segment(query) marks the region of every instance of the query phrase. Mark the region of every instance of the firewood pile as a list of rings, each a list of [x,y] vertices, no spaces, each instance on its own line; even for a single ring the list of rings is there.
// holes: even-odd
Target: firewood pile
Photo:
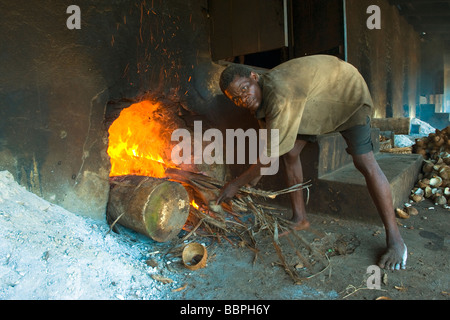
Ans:
[[[298,232],[294,232],[291,222],[282,218],[279,214],[273,213],[273,208],[265,203],[264,199],[273,199],[280,195],[305,189],[309,192],[309,182],[278,191],[267,191],[243,186],[231,201],[217,206],[215,202],[224,184],[210,177],[201,174],[174,169],[167,169],[166,173],[169,180],[182,183],[195,200],[192,206],[185,230],[188,226],[187,234],[180,240],[184,241],[193,235],[204,237],[214,237],[218,242],[227,241],[233,246],[246,247],[255,253],[255,261],[260,253],[257,244],[256,235],[265,232],[270,238],[282,266],[295,283],[300,283],[307,278],[317,275],[318,273],[305,277],[299,276],[296,269],[286,261],[278,236],[286,231],[290,231],[285,237],[287,242],[306,267],[310,266],[308,259],[294,244],[292,238],[306,247],[313,256],[325,266],[319,273],[328,268],[329,262],[325,255],[312,248],[309,244]],[[253,218],[244,221],[245,216],[249,215]]]
[[[248,225],[240,220],[243,213],[252,212],[255,216],[255,224],[252,230],[268,228],[272,234],[276,236],[276,226],[281,233],[287,230],[291,227],[289,221],[281,219],[270,213],[270,207],[257,199],[273,199],[280,195],[310,187],[308,183],[296,185],[286,189],[277,191],[268,191],[247,187],[242,187],[234,198],[230,201],[221,205],[215,203],[224,184],[216,179],[205,175],[187,171],[175,169],[167,169],[166,173],[169,179],[183,184],[195,201],[191,207],[191,214],[189,222],[194,225],[204,225],[203,231],[208,231],[208,232],[221,230],[224,231],[217,236],[226,238],[226,234],[241,235],[241,229],[248,230]],[[269,226],[273,224],[273,228]]]

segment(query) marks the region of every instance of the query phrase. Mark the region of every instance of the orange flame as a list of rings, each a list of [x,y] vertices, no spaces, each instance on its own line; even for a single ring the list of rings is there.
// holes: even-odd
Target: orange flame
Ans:
[[[127,175],[141,175],[161,178],[165,176],[165,168],[174,166],[163,158],[169,145],[171,133],[169,129],[162,124],[160,120],[161,114],[159,111],[162,107],[157,103],[146,101],[142,101],[122,110],[119,117],[113,122],[109,129],[109,144],[107,152],[110,157],[111,165],[110,176]]]
[[[199,205],[193,200],[192,199],[191,204],[194,208],[198,210],[199,209]]]

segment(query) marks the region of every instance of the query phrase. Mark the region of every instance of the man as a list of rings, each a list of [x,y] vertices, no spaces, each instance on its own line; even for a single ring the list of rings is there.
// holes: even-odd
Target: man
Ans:
[[[370,117],[373,103],[365,81],[356,68],[334,56],[316,55],[290,60],[261,75],[244,65],[231,65],[224,70],[220,79],[220,87],[224,94],[239,107],[247,108],[258,120],[264,129],[279,129],[279,138],[278,153],[285,165],[288,187],[303,182],[303,175],[300,154],[308,141],[313,141],[314,136],[336,131],[341,133],[348,145],[347,151],[352,157],[355,167],[364,175],[368,189],[386,230],[387,249],[377,264],[382,268],[399,270],[406,268],[407,249],[397,226],[390,187],[386,178],[375,159],[370,134]],[[265,166],[259,160],[238,177],[224,186],[217,200],[218,204],[232,198],[242,186],[249,184],[254,185],[261,178],[260,169]],[[290,193],[293,216],[292,220],[295,230],[303,230],[309,227],[302,190]],[[272,156],[269,138],[267,153]]]

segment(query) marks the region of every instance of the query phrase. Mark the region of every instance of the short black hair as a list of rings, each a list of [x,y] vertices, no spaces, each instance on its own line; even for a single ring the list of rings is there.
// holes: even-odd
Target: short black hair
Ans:
[[[239,64],[234,64],[227,66],[223,71],[220,77],[219,84],[220,87],[223,93],[227,89],[236,76],[242,77],[249,78],[253,70],[249,67],[245,65]]]

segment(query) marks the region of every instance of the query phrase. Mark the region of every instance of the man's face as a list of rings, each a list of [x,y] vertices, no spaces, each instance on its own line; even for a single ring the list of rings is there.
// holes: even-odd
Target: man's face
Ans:
[[[236,106],[248,109],[251,113],[255,113],[259,107],[261,103],[262,99],[262,94],[261,89],[258,83],[259,75],[256,73],[252,72],[249,78],[236,76],[234,80],[230,83],[229,87],[225,90],[225,94]]]

